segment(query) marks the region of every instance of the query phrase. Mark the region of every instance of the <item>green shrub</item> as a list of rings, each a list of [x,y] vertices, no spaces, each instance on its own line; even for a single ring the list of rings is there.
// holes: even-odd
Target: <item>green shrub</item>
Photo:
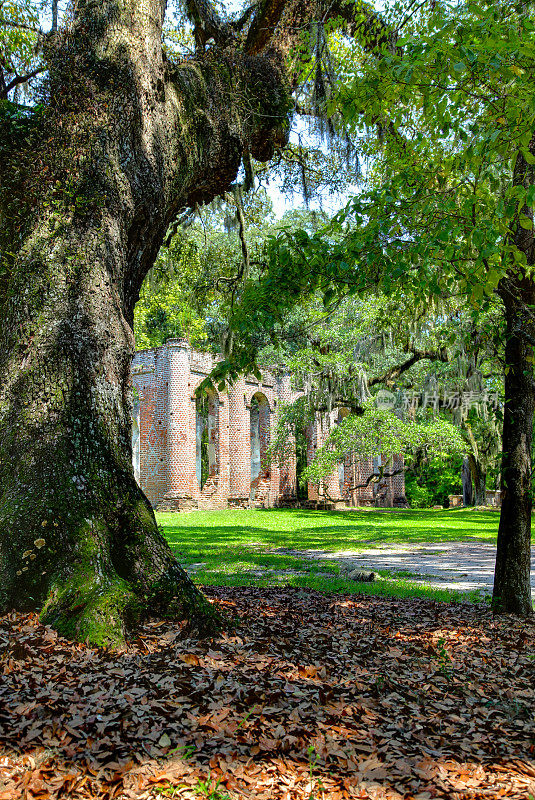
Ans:
[[[462,490],[461,474],[462,464],[462,458],[457,456],[438,457],[425,461],[421,461],[406,470],[405,486],[407,500],[412,508],[424,508],[439,505],[447,506],[449,494],[460,494]]]
[[[434,505],[432,492],[428,487],[419,485],[414,478],[406,480],[405,488],[407,500],[411,508],[426,508],[431,507]]]

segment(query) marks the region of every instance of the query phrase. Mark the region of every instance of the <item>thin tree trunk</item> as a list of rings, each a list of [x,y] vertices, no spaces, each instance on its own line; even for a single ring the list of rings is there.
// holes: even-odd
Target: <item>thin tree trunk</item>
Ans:
[[[527,616],[533,613],[530,582],[531,550],[532,474],[531,451],[535,405],[534,347],[535,339],[535,284],[529,274],[535,262],[535,241],[533,227],[533,209],[525,205],[521,213],[532,221],[531,227],[524,227],[517,222],[513,242],[523,259],[525,266],[517,261],[513,263],[497,289],[503,302],[506,322],[504,402],[502,444],[501,496],[502,502],[497,543],[497,551],[493,593],[493,608],[496,613],[513,613]],[[513,184],[527,191],[535,182],[535,169],[526,159],[523,153],[519,152],[515,161]],[[535,156],[535,135],[529,145],[531,156]]]
[[[502,467],[502,504],[497,544],[497,552],[493,596],[493,607],[496,612],[506,612],[529,616],[533,611],[530,582],[532,488],[531,444],[535,406],[535,390],[533,368],[533,349],[524,336],[534,326],[530,319],[532,311],[514,299],[513,291],[518,297],[518,285],[503,293],[507,323],[505,357],[506,364]],[[529,293],[535,296],[534,287],[525,282],[522,294],[527,302]]]
[[[483,506],[487,505],[486,496],[486,473],[483,469],[480,461],[471,454],[467,458],[467,459],[471,477],[471,485],[473,482],[473,501],[476,506]]]
[[[462,471],[463,506],[467,507],[473,505],[473,495],[472,476],[468,460],[468,456],[463,460]]]
[[[73,29],[58,35],[50,63],[50,105],[26,121],[3,118],[0,124],[0,202],[4,221],[0,237],[0,608],[42,609],[42,618],[66,635],[98,644],[122,642],[126,631],[147,613],[162,612],[209,631],[219,624],[211,606],[178,565],[158,528],[150,505],[135,482],[131,460],[131,375],[133,310],[144,277],[154,261],[168,226],[179,209],[209,200],[229,187],[236,175],[244,148],[264,161],[287,134],[287,98],[276,56],[237,57],[236,53],[214,53],[175,67],[165,62],[161,48],[162,0],[146,0],[125,10],[110,0],[98,4],[77,0]]]

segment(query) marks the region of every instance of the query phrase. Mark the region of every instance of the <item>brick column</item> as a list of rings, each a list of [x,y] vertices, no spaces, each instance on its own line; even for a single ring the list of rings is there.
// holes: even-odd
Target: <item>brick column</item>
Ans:
[[[376,486],[375,504],[381,507],[393,507],[393,481],[392,477],[384,477]],[[392,461],[388,459],[382,454],[378,458],[380,464],[388,475],[392,470]]]
[[[358,462],[356,466],[356,476],[357,480],[355,482],[359,484],[363,483],[373,474],[374,470],[373,459],[369,458]],[[374,498],[373,485],[371,482],[367,487],[361,488],[355,492],[356,502],[357,505],[374,505]]]
[[[324,482],[326,493],[329,497],[325,499],[336,501],[341,499],[340,486],[340,480],[339,469],[337,465],[330,475],[326,478]]]
[[[139,483],[151,503],[155,508],[167,490],[166,460],[167,446],[167,394],[162,395],[162,385],[165,389],[165,380],[167,373],[167,358],[161,358],[163,348],[137,352],[133,362],[133,381],[139,393],[140,403],[139,432],[140,436],[139,469]]]
[[[319,492],[312,486],[312,493],[309,485],[309,499],[316,499],[328,501],[341,499],[339,473],[337,465],[330,474],[320,483]],[[322,447],[328,436],[329,432],[329,422],[325,418],[319,417],[314,424],[315,433],[313,434],[314,446],[312,449],[309,440],[309,447],[307,450],[308,461],[312,460],[316,448]]]
[[[167,341],[168,363],[168,418],[167,477],[168,489],[162,505],[170,509],[183,507],[183,500],[189,500],[196,495],[195,486],[196,482],[195,461],[196,439],[192,429],[192,404],[189,387],[190,379],[190,344],[184,339],[172,339]]]
[[[334,501],[338,501],[342,499],[342,494],[340,490],[340,475],[339,464],[336,464],[331,473],[324,481],[325,488],[327,496]],[[341,417],[340,411],[334,411],[331,412],[325,420],[325,427],[322,427],[322,444],[324,444],[333,428],[337,425]]]
[[[278,463],[271,462],[270,467],[270,506],[272,507],[277,505],[282,494],[283,478],[283,474],[284,466],[280,467]],[[272,405],[270,412],[270,418],[269,445],[273,440],[273,436],[277,421],[277,412],[275,396],[273,394]]]
[[[250,461],[251,457],[250,446],[250,422],[249,411],[246,407],[244,398],[245,388],[245,380],[241,378],[231,385],[229,392],[229,500],[233,503],[249,502],[251,477]]]
[[[325,499],[331,499],[334,501],[341,499],[340,488],[340,481],[338,464],[336,464],[331,473],[324,479],[324,491]],[[322,435],[322,446],[325,443],[331,431],[337,423],[339,416],[339,412],[333,411],[323,418],[321,431]]]
[[[355,458],[353,453],[347,453],[344,463],[344,485],[342,491],[342,497],[352,506],[356,505],[354,497],[355,492],[349,491],[350,487],[354,486],[356,482],[355,477]]]
[[[155,416],[154,421],[157,444],[155,448],[155,457],[158,463],[155,468],[157,484],[156,502],[160,503],[168,489],[167,461],[168,445],[168,393],[167,388],[169,369],[167,353],[167,348],[163,346],[155,350],[155,371],[154,375],[155,387]]]
[[[187,389],[190,402],[189,405],[189,419],[187,423],[188,439],[189,444],[188,448],[190,463],[190,467],[192,480],[190,490],[191,497],[195,499],[199,498],[201,492],[197,475],[197,399],[195,394],[191,394],[192,388],[190,379]]]
[[[138,372],[133,377],[134,385],[138,391],[139,399],[139,469],[136,477],[140,485],[153,506],[157,503],[159,495],[158,474],[159,459],[157,449],[157,440],[155,390],[154,370],[141,373],[138,367]]]
[[[141,482],[141,468],[140,453],[141,449],[140,422],[140,406],[141,404],[139,399],[135,399],[133,403],[132,439],[132,459],[135,479],[140,486]]]
[[[393,507],[393,478],[388,476],[383,482],[383,484],[386,484],[386,492],[384,502],[386,507]],[[393,469],[393,461],[387,459],[383,454],[382,458],[382,462],[386,473],[390,473]]]
[[[279,491],[281,498],[287,498],[294,499],[296,496],[296,457],[295,440],[293,436],[288,440],[288,452],[284,462],[280,468],[280,472]],[[292,396],[291,377],[287,372],[281,376],[277,388],[279,403],[289,404],[292,400]],[[276,425],[277,415],[276,411],[273,417],[273,424]]]

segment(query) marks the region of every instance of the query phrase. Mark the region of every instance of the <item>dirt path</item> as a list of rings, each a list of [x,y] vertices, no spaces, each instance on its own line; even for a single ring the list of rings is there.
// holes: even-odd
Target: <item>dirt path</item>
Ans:
[[[394,573],[410,573],[406,577],[412,581],[421,582],[441,588],[461,590],[472,590],[477,589],[487,592],[492,591],[496,549],[494,545],[471,541],[464,542],[426,543],[403,546],[388,545],[356,551],[347,550],[336,552],[325,550],[297,550],[280,548],[277,552],[303,558],[337,562],[340,566],[376,570],[388,570]],[[535,547],[532,553],[532,593],[535,598]]]

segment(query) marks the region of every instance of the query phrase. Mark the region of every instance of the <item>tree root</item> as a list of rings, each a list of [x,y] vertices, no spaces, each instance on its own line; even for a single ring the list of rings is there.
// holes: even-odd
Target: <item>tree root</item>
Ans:
[[[41,621],[51,626],[67,638],[98,646],[121,647],[142,621],[153,616],[185,622],[187,630],[199,636],[212,636],[225,626],[221,616],[178,564],[164,538],[158,530],[151,510],[140,525],[138,504],[135,516],[137,525],[130,519],[127,525],[111,533],[105,524],[88,519],[77,533],[77,557],[71,564],[52,580],[41,614]]]
[[[67,638],[98,646],[118,647],[124,645],[127,635],[140,622],[142,609],[137,597],[125,581],[119,578],[86,579],[83,584],[75,577],[53,586],[40,616],[41,622],[50,626]]]

